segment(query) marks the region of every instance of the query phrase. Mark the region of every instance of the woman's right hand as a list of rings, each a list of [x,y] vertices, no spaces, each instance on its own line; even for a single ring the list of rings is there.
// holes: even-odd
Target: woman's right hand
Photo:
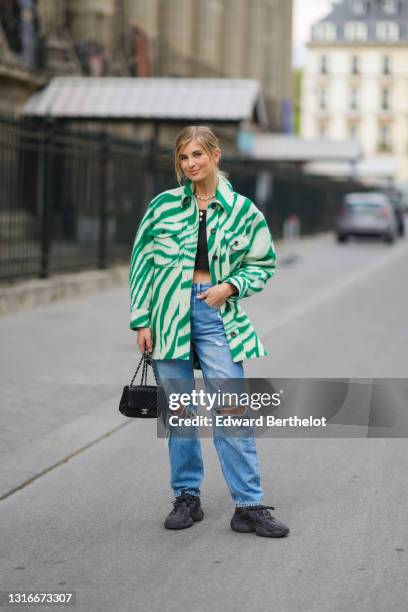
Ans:
[[[144,351],[152,352],[153,348],[151,329],[147,327],[142,328],[137,328],[137,343],[142,354]]]

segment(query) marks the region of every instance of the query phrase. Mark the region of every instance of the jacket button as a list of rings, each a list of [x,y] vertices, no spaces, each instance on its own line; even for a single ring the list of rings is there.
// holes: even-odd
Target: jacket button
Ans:
[[[211,234],[215,234],[216,233],[216,229],[214,228],[212,229],[211,230]]]
[[[235,338],[237,334],[234,330],[232,333],[231,331],[231,337],[234,338]]]
[[[218,258],[218,256],[216,255],[213,256],[213,261],[216,261]]]

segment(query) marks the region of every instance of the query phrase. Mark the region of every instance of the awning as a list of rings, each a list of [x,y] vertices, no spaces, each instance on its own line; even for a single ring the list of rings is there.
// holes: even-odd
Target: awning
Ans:
[[[49,117],[61,120],[103,120],[181,122],[189,121],[230,122],[252,121],[267,126],[267,118],[264,101],[260,92],[259,83],[254,79],[170,78],[87,77],[57,77],[52,79],[46,88],[30,97],[23,110],[24,116]]]

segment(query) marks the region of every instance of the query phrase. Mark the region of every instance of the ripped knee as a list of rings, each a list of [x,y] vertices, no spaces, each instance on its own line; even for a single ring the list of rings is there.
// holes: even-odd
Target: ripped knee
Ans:
[[[172,408],[169,413],[173,416],[181,417],[184,418],[190,416],[190,414],[186,406],[180,404],[177,408]]]

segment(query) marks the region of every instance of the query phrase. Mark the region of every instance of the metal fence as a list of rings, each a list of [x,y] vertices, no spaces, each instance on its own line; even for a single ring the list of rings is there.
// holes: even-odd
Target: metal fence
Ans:
[[[75,131],[47,122],[40,124],[0,115],[0,282],[7,282],[22,278],[36,277],[45,278],[55,273],[107,267],[115,263],[128,263],[135,233],[146,206],[155,193],[176,186],[170,150],[159,149],[153,156],[143,144],[128,140],[120,140],[104,133],[88,133]],[[267,164],[224,158],[223,169],[227,171],[235,190],[252,198],[263,211],[269,223],[274,238],[280,237],[285,220],[291,213],[299,216],[303,233],[312,233],[331,228],[337,203],[350,184],[273,169]]]
[[[37,276],[44,278],[54,273],[90,268],[104,268],[117,261],[122,261],[128,256],[132,235],[143,211],[148,163],[146,156],[135,144],[115,140],[104,134],[79,134],[57,128],[51,124],[39,126],[29,122],[2,117],[0,124],[0,279]]]

